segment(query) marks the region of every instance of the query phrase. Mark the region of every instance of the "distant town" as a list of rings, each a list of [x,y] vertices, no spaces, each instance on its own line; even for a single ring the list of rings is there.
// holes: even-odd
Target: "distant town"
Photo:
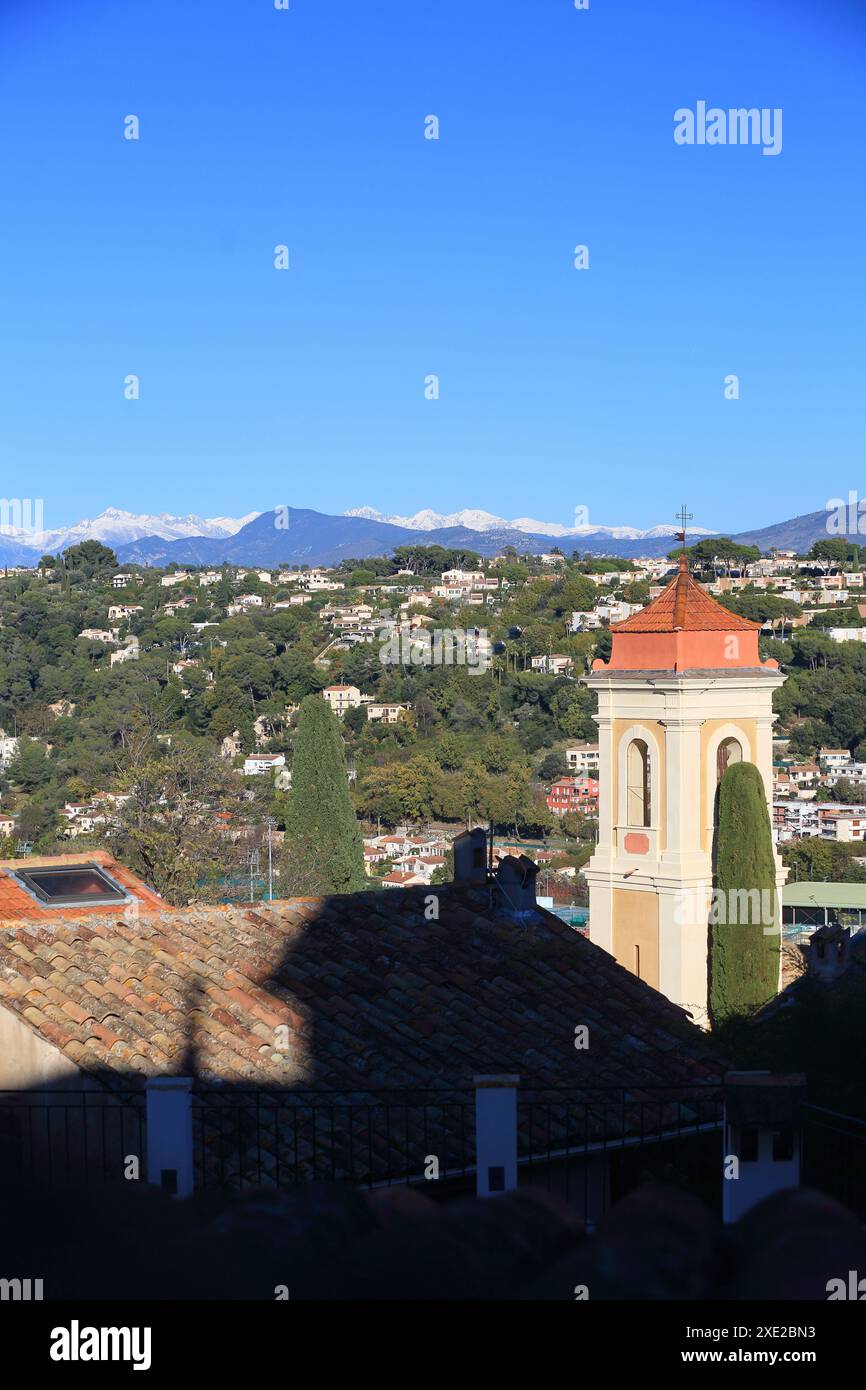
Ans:
[[[447,876],[452,840],[465,827],[489,825],[495,858],[517,846],[544,870],[538,891],[582,927],[587,899],[581,871],[597,837],[599,751],[592,698],[580,678],[610,648],[610,631],[660,595],[674,568],[670,557],[614,561],[559,550],[520,556],[508,549],[493,558],[421,545],[329,568],[120,568],[109,548],[89,540],[31,568],[8,569],[1,584],[4,598],[0,829],[9,858],[57,850],[66,842],[126,850],[134,869],[148,868],[127,829],[130,815],[142,818],[131,777],[129,720],[149,721],[157,749],[180,748],[198,773],[216,758],[223,771],[204,807],[192,774],[187,778],[196,816],[211,816],[214,836],[185,848],[192,883],[205,897],[262,897],[279,885],[285,802],[291,786],[293,727],[302,698],[319,692],[342,724],[351,794],[363,832],[364,866],[372,888],[432,884]],[[866,685],[866,595],[858,548],[838,539],[817,542],[805,556],[778,549],[769,555],[713,536],[689,547],[692,572],[731,611],[760,624],[762,654],[775,655],[790,678],[775,697],[773,834],[796,879],[866,881],[866,860],[858,859],[866,827],[866,718],[853,705]],[[832,856],[817,847],[827,840],[840,847]]]

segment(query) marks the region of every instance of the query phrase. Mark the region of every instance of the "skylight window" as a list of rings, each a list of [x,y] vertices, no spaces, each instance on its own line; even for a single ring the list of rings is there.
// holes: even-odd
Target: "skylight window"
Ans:
[[[64,906],[105,905],[126,901],[129,896],[105,871],[95,864],[69,864],[60,866],[30,867],[16,871],[13,877],[45,907]]]

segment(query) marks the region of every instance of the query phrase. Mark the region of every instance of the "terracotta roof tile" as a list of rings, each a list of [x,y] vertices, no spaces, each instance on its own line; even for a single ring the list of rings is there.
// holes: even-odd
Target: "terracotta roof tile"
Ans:
[[[746,619],[732,612],[719,603],[691,575],[686,564],[681,563],[677,574],[658,597],[638,612],[621,622],[611,625],[611,633],[629,632],[722,631],[755,631],[760,629],[761,624]]]
[[[33,869],[40,865],[66,865],[97,864],[104,868],[119,885],[126,890],[137,909],[146,908],[150,911],[165,906],[163,900],[139,878],[105,851],[94,850],[87,853],[76,853],[19,859],[0,860],[0,926],[13,922],[30,922],[34,940],[41,927],[55,921],[59,915],[71,920],[85,916],[89,918],[122,917],[124,907],[123,903],[83,905],[75,909],[74,914],[67,908],[42,906],[13,876],[23,869]]]

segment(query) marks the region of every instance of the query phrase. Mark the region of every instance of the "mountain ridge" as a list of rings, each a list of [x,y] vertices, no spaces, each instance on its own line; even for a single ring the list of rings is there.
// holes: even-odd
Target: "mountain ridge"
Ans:
[[[360,516],[335,516],[306,509],[283,507],[262,513],[231,537],[218,540],[203,538],[165,542],[148,537],[119,550],[118,560],[152,565],[232,563],[242,565],[335,565],[348,558],[363,560],[366,556],[390,553],[397,545],[439,545],[449,548],[467,548],[488,559],[509,545],[519,553],[543,553],[560,540],[567,543],[559,548],[595,555],[628,558],[665,556],[674,546],[673,533],[635,538],[616,538],[601,530],[560,537],[521,531],[506,523],[480,532],[463,525],[421,530]],[[764,551],[772,547],[807,550],[814,540],[827,537],[827,513],[823,510],[755,531],[737,533],[732,539],[744,544],[758,544]],[[707,533],[688,531],[690,542]]]
[[[479,509],[446,514],[424,510],[398,524],[369,508],[357,508],[338,516],[303,508],[280,507],[239,518],[135,514],[108,507],[96,519],[53,531],[32,532],[0,527],[0,565],[33,566],[44,552],[56,553],[84,539],[98,539],[114,549],[120,563],[218,565],[224,561],[240,565],[334,565],[344,559],[389,553],[398,545],[433,545],[470,549],[488,559],[510,545],[519,553],[543,553],[555,545],[566,551],[627,558],[664,556],[674,545],[674,528],[665,525],[644,530],[628,527],[562,528],[556,523],[538,523],[524,517],[511,522]],[[827,513],[824,509],[761,528],[736,533],[732,539],[768,550],[771,546],[806,551],[815,540],[828,537]],[[716,533],[693,527],[688,533],[690,541]],[[424,527],[423,521],[450,523]],[[527,529],[535,524],[548,529],[535,531]],[[465,524],[472,519],[480,529]]]
[[[259,515],[256,511],[239,518],[221,517],[204,518],[194,513],[179,516],[166,512],[155,514],[138,514],[109,506],[93,519],[86,518],[69,526],[39,530],[8,525],[0,527],[0,535],[27,551],[56,554],[72,545],[91,539],[100,541],[113,547],[150,536],[156,536],[166,540],[186,539],[201,536],[221,538],[233,535]]]
[[[503,528],[518,530],[536,536],[547,536],[554,538],[579,539],[587,535],[607,535],[616,539],[645,539],[676,535],[678,528],[675,524],[662,524],[649,528],[638,528],[624,525],[614,526],[585,524],[570,528],[560,523],[540,521],[534,518],[522,517],[508,520],[481,509],[465,509],[454,513],[442,514],[429,509],[423,509],[408,517],[378,512],[373,508],[364,506],[345,510],[343,516],[358,517],[417,530],[431,530],[459,526],[483,532]],[[691,526],[690,533],[697,536],[718,534],[705,528]]]

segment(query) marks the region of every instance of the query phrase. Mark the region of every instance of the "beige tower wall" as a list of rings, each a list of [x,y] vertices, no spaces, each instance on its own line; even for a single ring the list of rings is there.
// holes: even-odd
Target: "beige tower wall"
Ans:
[[[712,848],[717,745],[726,737],[737,737],[746,759],[757,766],[764,780],[769,808],[772,797],[772,695],[784,677],[767,668],[696,672],[642,672],[593,671],[584,681],[597,692],[600,759],[599,832],[596,850],[584,871],[590,892],[589,937],[629,970],[635,970],[635,946],[640,947],[641,978],[691,1013],[696,1022],[707,1023],[708,911],[713,879]],[[650,827],[627,826],[623,786],[625,746],[629,738],[643,735],[652,748],[654,761]],[[780,889],[786,874],[777,858],[777,883]]]
[[[640,978],[657,990],[659,982],[659,943],[658,898],[654,893],[633,891],[616,887],[613,891],[613,953],[619,964],[636,974],[636,946],[640,953]]]

